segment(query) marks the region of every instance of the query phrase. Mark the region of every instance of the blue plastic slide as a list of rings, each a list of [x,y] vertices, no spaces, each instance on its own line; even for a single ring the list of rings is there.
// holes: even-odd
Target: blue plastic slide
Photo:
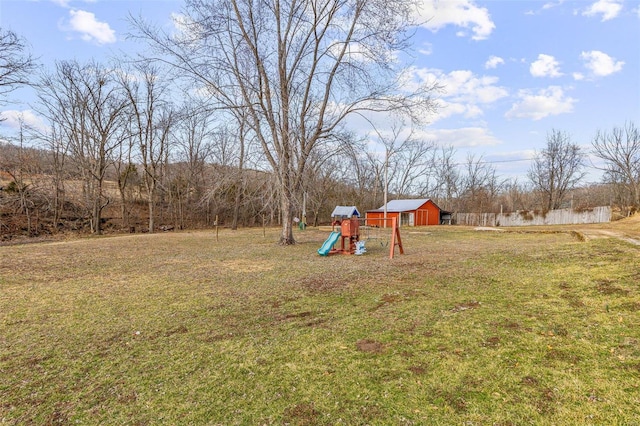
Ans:
[[[338,240],[341,234],[340,232],[332,232],[328,238],[324,243],[321,248],[316,251],[322,256],[327,256],[334,245]]]

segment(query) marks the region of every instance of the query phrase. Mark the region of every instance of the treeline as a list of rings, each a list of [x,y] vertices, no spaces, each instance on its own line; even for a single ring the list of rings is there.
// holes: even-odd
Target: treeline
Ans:
[[[214,126],[200,114],[174,121],[164,146],[144,155],[134,143],[132,135],[103,158],[104,166],[98,180],[90,169],[99,158],[101,149],[92,152],[89,146],[73,148],[67,144],[33,147],[42,135],[25,131],[17,142],[0,144],[0,230],[3,235],[39,235],[64,231],[93,232],[152,232],[157,230],[207,228],[216,224],[232,228],[280,224],[278,186],[272,173],[260,168],[260,153],[248,143],[242,157],[236,131],[224,126]],[[302,217],[304,208],[308,225],[326,224],[335,205],[357,205],[362,212],[383,205],[385,182],[389,198],[422,197],[433,199],[441,208],[454,212],[496,213],[523,210],[548,210],[550,194],[536,187],[533,165],[526,181],[500,178],[493,164],[469,155],[464,162],[456,162],[454,149],[414,140],[404,140],[389,157],[369,152],[357,141],[346,141],[339,151],[317,157],[305,176],[304,190],[295,202],[296,214]],[[625,214],[633,210],[631,186],[612,179],[608,182],[579,186],[576,182],[557,198],[554,208],[571,207],[577,210],[602,205],[617,204],[626,208]],[[537,156],[538,167],[550,153],[545,150]]]

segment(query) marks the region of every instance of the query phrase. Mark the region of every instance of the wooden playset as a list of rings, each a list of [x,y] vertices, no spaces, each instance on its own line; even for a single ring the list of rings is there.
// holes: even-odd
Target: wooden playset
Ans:
[[[332,214],[332,231],[329,237],[318,251],[319,255],[326,256],[336,254],[358,255],[366,253],[365,242],[360,240],[360,221],[364,219],[359,218],[360,214],[355,206],[336,206]],[[404,254],[396,216],[390,218],[379,218],[373,219],[378,223],[378,227],[387,227],[387,223],[390,222],[391,230],[390,259],[393,258],[396,246],[398,246],[400,254]],[[340,243],[339,248],[334,248],[339,239]]]

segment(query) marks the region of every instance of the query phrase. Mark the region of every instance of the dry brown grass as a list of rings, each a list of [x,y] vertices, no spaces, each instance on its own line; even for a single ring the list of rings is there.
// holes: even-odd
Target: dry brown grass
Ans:
[[[79,239],[75,241],[0,247],[0,422],[8,424],[498,424],[634,424],[640,422],[640,329],[638,247],[616,238],[580,240],[569,232],[476,232],[469,228],[429,227],[402,233],[406,254],[389,261],[387,248],[372,240],[365,255],[320,257],[315,253],[328,233],[310,230],[296,234],[300,243],[293,247],[276,246],[277,230],[269,230],[265,239],[261,230],[223,231],[218,242],[213,232],[174,233]]]

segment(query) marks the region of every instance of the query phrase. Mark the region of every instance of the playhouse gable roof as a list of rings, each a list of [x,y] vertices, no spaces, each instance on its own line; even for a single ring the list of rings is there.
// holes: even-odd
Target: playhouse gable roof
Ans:
[[[355,206],[336,206],[334,210],[331,215],[333,217],[346,217],[351,218],[352,216],[359,217],[360,217],[360,214]]]
[[[431,199],[405,199],[403,200],[392,200],[387,203],[387,212],[404,212],[413,211],[418,209]],[[378,209],[375,211],[384,211],[384,205]]]

